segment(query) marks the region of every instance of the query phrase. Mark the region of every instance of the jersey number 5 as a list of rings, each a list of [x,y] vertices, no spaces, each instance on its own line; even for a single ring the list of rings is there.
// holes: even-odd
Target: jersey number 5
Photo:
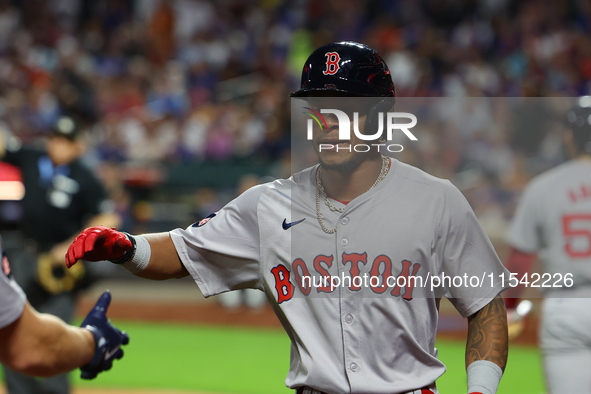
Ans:
[[[573,214],[563,216],[562,221],[562,227],[566,242],[564,246],[565,252],[572,258],[587,258],[591,257],[591,214]]]

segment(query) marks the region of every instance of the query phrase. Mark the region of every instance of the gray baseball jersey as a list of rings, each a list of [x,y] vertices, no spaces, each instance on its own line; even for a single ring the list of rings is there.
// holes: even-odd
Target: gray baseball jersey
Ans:
[[[524,252],[539,253],[543,266],[542,273],[550,275],[550,280],[544,279],[535,284],[539,286],[546,284],[553,287],[540,287],[546,297],[543,304],[540,337],[547,387],[552,393],[591,392],[591,384],[586,370],[581,368],[591,363],[591,334],[588,328],[591,321],[591,223],[591,161],[574,160],[561,165],[533,179],[525,189],[506,237],[507,243]],[[573,275],[573,287],[554,287],[563,284],[556,279],[567,274]]]
[[[466,200],[451,183],[433,177],[413,167],[394,160],[390,170],[383,182],[345,205],[332,201],[345,209],[342,213],[332,211],[321,201],[323,219],[327,226],[337,229],[335,234],[325,234],[318,222],[316,212],[316,166],[296,174],[287,180],[280,180],[251,188],[216,213],[184,230],[176,229],[170,233],[180,258],[205,296],[241,288],[257,288],[265,292],[291,340],[291,360],[286,385],[292,388],[306,386],[332,393],[381,393],[404,392],[431,385],[446,369],[438,359],[435,345],[439,297],[447,296],[463,316],[469,316],[487,304],[502,290],[498,278],[505,270]],[[446,285],[436,289],[429,288],[429,278],[442,273],[453,278],[468,275],[483,277],[491,274],[492,282],[480,287]],[[421,278],[426,282],[411,281],[412,276]]]
[[[11,277],[10,272],[10,267],[7,258],[3,255],[2,243],[0,239],[0,255],[2,259],[0,273],[0,328],[6,327],[20,317],[23,311],[26,299],[24,292],[22,290]]]
[[[574,286],[568,293],[571,297],[577,293],[589,296],[591,288],[591,161],[576,160],[565,163],[533,179],[524,191],[506,237],[507,243],[524,252],[535,253],[539,252],[543,265],[543,271],[551,275],[551,280],[539,281],[538,286],[544,282],[549,286],[540,288],[547,293],[559,294],[566,289],[554,286],[561,276],[572,273]]]

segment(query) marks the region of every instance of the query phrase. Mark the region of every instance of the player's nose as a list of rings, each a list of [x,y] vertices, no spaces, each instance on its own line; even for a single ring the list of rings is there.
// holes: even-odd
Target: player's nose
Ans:
[[[331,114],[327,114],[326,116],[325,114],[325,118],[327,129],[323,128],[323,131],[329,132],[333,130],[338,130],[339,126],[339,122],[337,117],[335,115]]]

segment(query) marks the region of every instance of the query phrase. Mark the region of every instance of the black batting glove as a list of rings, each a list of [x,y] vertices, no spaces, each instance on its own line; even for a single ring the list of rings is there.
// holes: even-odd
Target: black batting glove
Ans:
[[[81,379],[94,379],[100,372],[111,369],[113,360],[122,358],[124,353],[120,346],[125,345],[129,343],[129,336],[125,332],[120,330],[113,326],[107,318],[106,313],[111,301],[111,295],[109,291],[105,291],[98,300],[94,307],[82,322],[81,327],[85,328],[91,331],[95,339],[96,346],[94,356],[90,363],[81,367]]]

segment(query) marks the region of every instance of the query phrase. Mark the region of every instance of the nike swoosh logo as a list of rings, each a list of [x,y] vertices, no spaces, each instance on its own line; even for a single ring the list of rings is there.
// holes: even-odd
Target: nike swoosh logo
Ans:
[[[283,220],[282,227],[285,231],[293,226],[298,224],[304,221],[305,219],[304,217],[303,219],[296,221],[288,223],[287,224],[286,219]]]
[[[106,352],[105,355],[104,359],[107,360],[109,359],[118,351],[120,347],[119,346],[109,351],[111,352]]]

